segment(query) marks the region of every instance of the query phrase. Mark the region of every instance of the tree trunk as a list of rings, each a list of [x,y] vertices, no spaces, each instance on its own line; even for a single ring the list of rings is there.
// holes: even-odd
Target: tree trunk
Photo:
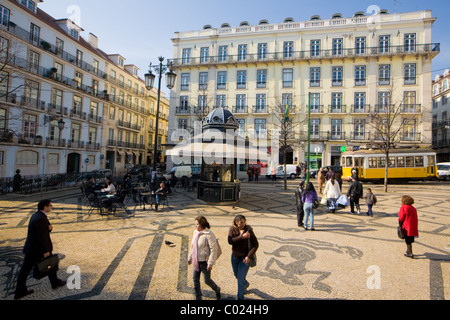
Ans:
[[[384,154],[386,155],[385,166],[385,170],[384,187],[384,192],[388,193],[388,176],[389,160],[389,151],[388,151]]]

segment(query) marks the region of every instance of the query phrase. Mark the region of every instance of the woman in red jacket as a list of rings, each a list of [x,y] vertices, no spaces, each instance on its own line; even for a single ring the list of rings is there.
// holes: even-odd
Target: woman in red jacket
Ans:
[[[403,232],[405,236],[405,241],[407,246],[407,250],[405,254],[406,257],[414,258],[412,250],[412,244],[415,238],[419,236],[418,229],[418,218],[416,209],[412,206],[414,203],[414,199],[409,196],[402,196],[402,205],[399,212],[399,223],[402,228]]]

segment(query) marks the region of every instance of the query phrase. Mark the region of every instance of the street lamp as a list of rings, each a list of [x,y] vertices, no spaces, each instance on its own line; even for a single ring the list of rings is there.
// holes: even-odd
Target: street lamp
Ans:
[[[159,57],[159,65],[154,66],[150,63],[149,73],[145,74],[145,85],[148,90],[152,90],[156,76],[152,73],[152,69],[155,71],[159,78],[158,81],[158,91],[157,106],[156,119],[155,136],[153,158],[153,171],[156,172],[157,160],[156,156],[157,156],[158,133],[159,117],[160,102],[161,84],[162,76],[164,72],[168,69],[170,71],[165,74],[166,78],[166,85],[170,90],[174,87],[176,76],[176,74],[169,69],[173,66],[171,62],[168,62],[167,65],[163,65],[164,57]]]

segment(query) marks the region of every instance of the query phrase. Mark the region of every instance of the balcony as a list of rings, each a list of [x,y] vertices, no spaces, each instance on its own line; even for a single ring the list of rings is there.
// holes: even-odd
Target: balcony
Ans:
[[[354,114],[369,114],[370,112],[370,105],[366,104],[361,105],[361,104],[359,105],[351,105],[351,113]]]
[[[268,112],[268,106],[261,106],[259,105],[255,106],[255,104],[252,109],[252,112],[258,114],[267,114]]]
[[[366,141],[370,140],[370,134],[367,132],[351,132],[349,137],[352,142],[352,140],[359,141]]]
[[[324,106],[322,105],[311,105],[310,108],[310,113],[312,114],[316,114],[323,113],[324,111]],[[308,111],[307,109],[306,112]]]
[[[329,107],[328,112],[332,114],[346,114],[346,105],[329,105]]]
[[[421,104],[402,104],[401,107],[401,111],[402,113],[413,114],[420,114],[422,111]]]
[[[252,62],[256,63],[261,62],[274,62],[298,60],[317,60],[335,58],[338,56],[333,56],[333,49],[322,49],[310,51],[295,51],[286,56],[283,52],[276,52],[266,53],[263,57],[257,53],[247,53],[245,61],[239,61],[239,55],[213,56],[209,56],[207,59],[198,57],[193,57],[188,60],[180,58],[168,60],[174,64],[172,65],[176,68],[209,64],[213,65],[247,63]],[[386,47],[368,47],[363,50],[358,51],[353,48],[342,49],[342,54],[338,58],[371,57],[403,55],[437,55],[440,51],[440,43],[429,43],[427,44],[417,44],[412,48],[402,45]],[[314,87],[320,85],[319,81]]]
[[[421,140],[421,133],[411,132],[404,132],[400,137],[400,141],[405,142],[420,142]]]
[[[183,106],[181,107],[176,107],[176,115],[190,115],[190,110],[191,108],[187,106]]]
[[[122,120],[117,120],[117,126],[124,128],[130,129],[134,130],[139,131],[141,130],[141,126],[137,125],[139,124],[134,124],[130,122],[126,122]]]
[[[233,106],[233,110],[232,108],[234,114],[248,114],[248,106]]]

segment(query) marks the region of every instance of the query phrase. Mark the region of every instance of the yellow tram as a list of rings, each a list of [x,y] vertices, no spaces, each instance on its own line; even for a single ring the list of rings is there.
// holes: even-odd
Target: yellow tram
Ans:
[[[388,180],[393,181],[424,180],[437,178],[436,157],[436,152],[428,148],[409,148],[404,149],[391,149],[388,161]],[[342,154],[341,159],[343,178],[349,178],[352,174],[351,172],[354,167],[358,168],[358,176],[361,181],[383,181],[385,177],[385,171],[386,157],[384,151],[379,149],[360,149],[362,150],[347,151]]]

